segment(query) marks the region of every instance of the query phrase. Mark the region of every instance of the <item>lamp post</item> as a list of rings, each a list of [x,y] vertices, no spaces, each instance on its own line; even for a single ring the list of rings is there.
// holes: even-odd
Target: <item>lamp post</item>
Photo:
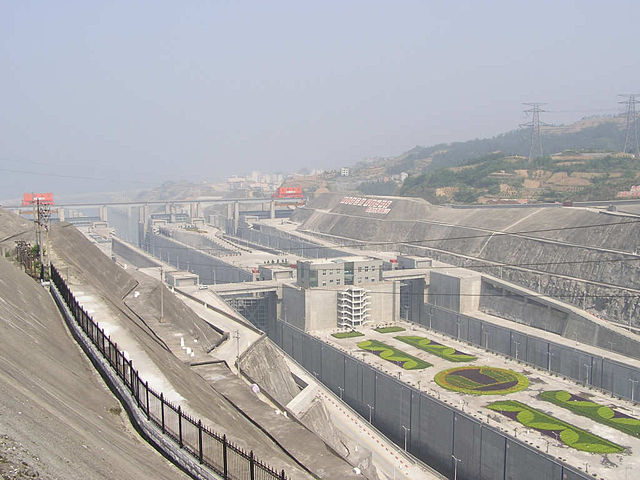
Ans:
[[[457,480],[457,467],[459,462],[461,462],[461,459],[458,459],[455,455],[451,455],[451,456],[454,461],[454,480]]]
[[[402,426],[403,430],[404,428],[404,450],[407,451],[407,435],[410,430],[410,428],[403,425]]]
[[[635,388],[639,380],[628,379],[631,385],[630,387],[631,393],[631,401],[633,404],[634,400],[635,396],[634,397]]]
[[[372,411],[375,409],[372,405],[368,404],[367,405],[369,409],[369,422],[371,425],[372,421]]]

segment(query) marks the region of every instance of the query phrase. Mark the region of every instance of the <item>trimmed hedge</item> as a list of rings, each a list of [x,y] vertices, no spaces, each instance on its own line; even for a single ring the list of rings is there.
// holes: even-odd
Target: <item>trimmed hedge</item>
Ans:
[[[452,347],[446,346],[433,341],[426,337],[416,336],[395,336],[396,339],[403,342],[452,362],[467,362],[477,360],[477,357],[458,351]]]
[[[534,429],[546,435],[559,438],[565,444],[575,449],[586,452],[603,454],[624,452],[625,448],[615,443],[551,416],[517,401],[507,400],[490,403],[487,407],[517,421],[526,427]]]
[[[399,366],[407,370],[423,369],[433,366],[431,364],[386,344],[375,340],[366,340],[358,343],[358,347],[371,352],[390,362],[394,363]]]
[[[561,390],[557,391],[546,391],[539,394],[538,398],[547,401],[563,408],[567,409],[576,414],[587,417],[597,422],[611,427],[633,436],[640,438],[640,420],[622,413],[607,406],[573,395],[566,391]]]
[[[486,366],[467,366],[463,367],[456,367],[439,372],[434,379],[437,384],[444,388],[462,393],[477,395],[500,395],[512,393],[526,389],[529,385],[529,380],[525,376],[511,370]]]
[[[364,336],[364,334],[360,332],[354,330],[352,331],[344,332],[340,332],[331,334],[331,337],[332,336],[338,339],[352,338],[355,337]]]

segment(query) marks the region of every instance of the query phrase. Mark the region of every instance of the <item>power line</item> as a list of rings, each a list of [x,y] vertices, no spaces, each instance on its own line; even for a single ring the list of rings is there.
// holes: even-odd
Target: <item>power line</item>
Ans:
[[[639,158],[640,154],[637,119],[638,121],[638,113],[636,110],[636,104],[640,103],[640,100],[636,99],[636,96],[640,96],[640,94],[621,94],[620,97],[624,97],[625,100],[617,102],[626,106],[625,139],[623,150],[624,153],[632,153],[635,158]]]

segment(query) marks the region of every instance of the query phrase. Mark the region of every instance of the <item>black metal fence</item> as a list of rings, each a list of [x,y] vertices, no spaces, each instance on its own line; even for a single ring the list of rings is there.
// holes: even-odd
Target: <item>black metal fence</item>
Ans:
[[[162,433],[173,439],[180,448],[188,452],[201,463],[210,468],[225,479],[234,480],[286,480],[285,471],[278,472],[254,457],[252,450],[248,453],[228,440],[226,436],[214,432],[197,420],[191,417],[180,408],[165,399],[163,393],[157,393],[149,386],[147,381],[141,379],[131,360],[126,358],[114,343],[77,301],[55,267],[51,265],[51,278],[70,310],[76,322],[113,369],[132,395],[138,407],[151,422],[161,429]]]

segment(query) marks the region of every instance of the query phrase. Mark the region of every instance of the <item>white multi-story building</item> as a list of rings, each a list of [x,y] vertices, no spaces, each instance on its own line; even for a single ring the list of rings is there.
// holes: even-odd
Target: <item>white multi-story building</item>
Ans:
[[[362,288],[354,287],[350,287],[345,290],[338,292],[338,306],[337,310],[338,318],[338,326],[345,327],[354,328],[363,324],[369,321],[370,299],[368,292]]]

